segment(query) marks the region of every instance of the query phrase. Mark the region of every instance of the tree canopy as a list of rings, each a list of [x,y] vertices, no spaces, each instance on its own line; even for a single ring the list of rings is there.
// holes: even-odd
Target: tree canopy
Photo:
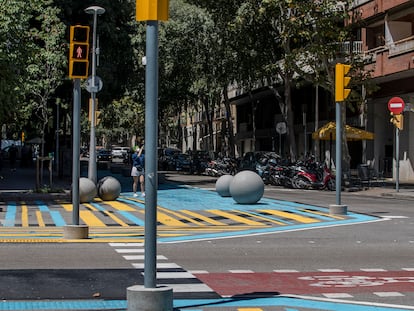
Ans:
[[[236,85],[247,92],[262,86],[271,87],[277,94],[277,102],[290,131],[290,154],[295,157],[296,149],[293,121],[294,110],[291,99],[292,89],[304,82],[320,85],[327,90],[333,91],[333,68],[339,45],[353,39],[352,28],[345,25],[351,0],[338,2],[333,0],[308,1],[304,0],[221,0],[213,1],[191,0],[171,0],[169,21],[160,23],[159,42],[160,68],[159,79],[160,126],[169,127],[179,125],[181,112],[188,109],[196,111],[200,104],[207,113],[208,131],[212,132],[212,112],[223,100],[229,117],[228,85]],[[52,128],[51,119],[54,107],[59,104],[64,109],[60,113],[70,115],[72,85],[67,77],[69,26],[77,24],[92,25],[93,17],[84,12],[85,8],[96,3],[89,1],[42,0],[28,2],[21,0],[0,0],[0,122],[10,124],[13,119],[45,135]],[[144,86],[145,68],[141,61],[145,53],[145,23],[135,22],[135,0],[102,0],[99,4],[107,11],[98,17],[97,31],[100,51],[97,74],[104,82],[104,87],[98,94],[101,122],[97,131],[112,140],[126,142],[132,135],[143,136]],[[86,113],[89,93],[84,92],[82,105]],[[234,128],[228,118],[228,128]],[[361,81],[367,78],[361,74]],[[351,57],[348,61],[358,61]]]

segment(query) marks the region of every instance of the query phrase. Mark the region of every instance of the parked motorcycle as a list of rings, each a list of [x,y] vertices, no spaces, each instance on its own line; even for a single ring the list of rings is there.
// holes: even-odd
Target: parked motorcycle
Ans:
[[[331,172],[327,166],[325,164],[319,165],[313,170],[305,167],[306,166],[297,166],[297,171],[293,178],[292,183],[294,188],[303,189],[327,189],[332,191],[336,189],[335,180],[335,176]]]

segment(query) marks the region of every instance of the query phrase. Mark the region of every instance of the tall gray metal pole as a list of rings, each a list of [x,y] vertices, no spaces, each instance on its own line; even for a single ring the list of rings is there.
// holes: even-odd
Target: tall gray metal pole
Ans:
[[[89,14],[93,14],[93,30],[92,53],[92,70],[91,81],[92,85],[91,90],[91,119],[90,142],[89,157],[88,174],[88,178],[92,180],[96,185],[97,181],[97,175],[96,142],[96,132],[95,128],[96,118],[95,114],[96,108],[96,95],[98,88],[95,81],[96,79],[96,37],[97,19],[97,15],[102,15],[106,10],[98,6],[92,6],[85,9],[85,12]]]
[[[73,150],[72,173],[72,203],[73,207],[72,214],[72,225],[79,225],[79,205],[80,201],[79,194],[80,164],[80,101],[81,93],[80,84],[80,79],[74,79],[73,98]]]
[[[395,144],[395,148],[396,166],[396,192],[399,192],[399,175],[400,165],[400,161],[399,148],[400,150],[399,141],[400,132],[399,128],[396,127],[395,130],[395,140],[396,140]]]
[[[341,194],[342,168],[342,131],[341,110],[341,106],[340,102],[336,102],[336,205],[341,205]]]
[[[145,247],[144,270],[144,287],[149,288],[156,288],[156,245],[157,231],[156,226],[157,222],[156,218],[158,177],[157,170],[157,157],[158,125],[157,119],[158,117],[158,21],[148,21],[146,28],[146,66],[145,99],[145,194]]]

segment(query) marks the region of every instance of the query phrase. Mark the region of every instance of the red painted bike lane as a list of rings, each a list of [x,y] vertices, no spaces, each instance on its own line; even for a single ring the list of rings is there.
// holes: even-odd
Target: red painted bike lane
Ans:
[[[358,271],[356,272],[300,272],[280,273],[276,272],[262,273],[219,273],[195,274],[196,277],[215,291],[220,295],[225,297],[252,293],[297,294],[300,295],[312,294],[335,293],[401,292],[414,292],[414,271],[392,271],[370,272]]]

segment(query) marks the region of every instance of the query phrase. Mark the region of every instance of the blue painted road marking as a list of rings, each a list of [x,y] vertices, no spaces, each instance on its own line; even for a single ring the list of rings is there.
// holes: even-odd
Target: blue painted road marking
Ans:
[[[40,201],[35,202],[37,203],[38,207],[41,212],[48,212],[50,215],[56,227],[57,226],[65,226],[66,224],[65,220],[64,220],[59,211],[51,211],[48,207],[47,205]]]
[[[414,310],[414,307],[406,306],[382,306],[381,304],[369,303],[350,303],[330,301],[321,301],[296,297],[294,298],[279,296],[274,297],[262,298],[235,298],[213,299],[204,299],[174,300],[174,311],[207,311],[211,308],[220,308],[224,311],[228,308],[233,311],[236,308],[266,308],[275,307],[284,308],[285,311],[295,311],[306,310],[335,311],[403,311]],[[0,310],[54,310],[58,309],[65,310],[111,310],[115,309],[126,310],[127,304],[127,300],[68,300],[46,301],[11,301],[3,300],[0,305]]]
[[[7,206],[7,210],[3,226],[8,227],[12,227],[15,225],[15,221],[17,209],[16,208],[16,204],[11,202]]]

